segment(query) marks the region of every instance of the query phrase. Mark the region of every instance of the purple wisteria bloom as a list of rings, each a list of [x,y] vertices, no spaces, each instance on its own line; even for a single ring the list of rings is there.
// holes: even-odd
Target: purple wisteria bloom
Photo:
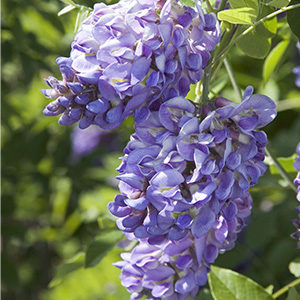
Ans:
[[[210,52],[214,49],[220,38],[220,29],[215,14],[207,14],[202,10],[200,1],[196,1],[196,8],[184,7],[177,0],[169,0],[165,2],[158,0],[122,0],[118,3],[108,6],[103,3],[95,4],[93,11],[83,23],[72,44],[70,58],[59,58],[57,62],[63,75],[63,81],[50,77],[47,81],[52,90],[43,91],[47,97],[55,100],[48,105],[44,111],[46,115],[50,116],[62,114],[59,120],[60,124],[69,125],[79,121],[79,128],[85,128],[94,123],[104,129],[117,128],[127,116],[134,114],[136,122],[142,120],[149,110],[157,110],[160,104],[167,100],[176,96],[186,96],[192,83],[199,81],[210,57]]]
[[[294,163],[294,167],[298,172],[296,177],[294,181],[294,183],[297,187],[297,200],[300,201],[300,142],[299,142],[296,148],[296,152],[298,156],[296,158]],[[294,219],[292,222],[293,224],[297,229],[298,230],[294,233],[292,235],[293,238],[298,239],[297,248],[298,249],[300,249],[300,206],[299,206],[296,208],[298,212],[298,219]]]
[[[144,296],[150,299],[183,300],[193,298],[197,295],[200,286],[206,285],[207,279],[207,274],[210,269],[210,265],[217,257],[219,252],[223,252],[233,247],[238,233],[243,228],[245,219],[251,213],[252,201],[250,194],[246,197],[233,199],[229,202],[225,204],[218,214],[214,215],[213,220],[207,228],[207,232],[199,238],[195,238],[190,232],[183,238],[177,241],[167,240],[158,245],[152,245],[143,240],[129,253],[122,253],[122,261],[114,264],[122,270],[120,277],[123,284],[131,294],[131,299],[138,299]],[[203,222],[210,217],[202,216]]]
[[[237,105],[230,101],[220,97],[214,101],[215,110],[211,111],[209,107],[206,108],[206,117],[201,121],[195,116],[196,112],[192,103],[179,97],[172,98],[160,106],[159,111],[149,115],[147,120],[135,127],[136,131],[125,149],[125,155],[119,168],[120,189],[121,193],[109,205],[109,209],[113,215],[118,217],[117,224],[120,229],[127,233],[133,233],[136,239],[147,239],[150,244],[156,245],[165,240],[178,240],[191,233],[197,239],[206,234],[215,220],[215,217],[226,202],[233,198],[246,197],[250,186],[255,185],[259,177],[265,172],[266,168],[264,162],[264,149],[267,143],[267,138],[265,132],[255,130],[262,127],[273,119],[276,115],[275,105],[271,99],[262,95],[252,95],[252,88],[246,88],[243,102]]]
[[[172,98],[160,105],[159,110],[145,114],[144,120],[135,125],[136,132],[132,135],[130,141],[124,151],[125,155],[119,168],[120,194],[108,206],[111,213],[117,217],[117,225],[129,239],[139,240],[138,244],[131,253],[123,253],[123,261],[116,264],[122,269],[121,277],[122,283],[132,295],[130,299],[137,299],[146,296],[150,299],[186,299],[195,297],[200,286],[205,285],[210,267],[219,254],[233,248],[238,233],[244,225],[245,218],[250,214],[252,200],[249,194],[249,187],[254,185],[267,168],[264,164],[264,149],[267,143],[266,133],[258,130],[273,120],[276,115],[275,104],[271,99],[263,95],[252,95],[253,87],[247,87],[242,103],[238,104],[219,97],[203,108],[200,117],[193,103],[180,96]]]
[[[300,66],[298,66],[293,69],[294,75],[295,73],[297,77],[296,78],[295,83],[297,87],[300,87]],[[298,50],[300,56],[300,42],[297,42],[296,46]]]

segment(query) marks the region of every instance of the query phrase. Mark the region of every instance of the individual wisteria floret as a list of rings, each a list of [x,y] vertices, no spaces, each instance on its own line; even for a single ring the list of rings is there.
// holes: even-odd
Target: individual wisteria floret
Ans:
[[[233,247],[237,234],[244,226],[246,218],[250,215],[252,204],[252,200],[250,195],[245,197],[233,199],[229,203],[225,203],[220,212],[215,215],[214,220],[205,234],[201,238],[197,239],[189,232],[185,237],[177,241],[168,240],[158,245],[151,245],[142,239],[137,246],[129,253],[122,253],[122,261],[114,264],[122,270],[120,276],[122,283],[131,294],[131,299],[138,299],[145,296],[149,299],[157,299],[176,300],[193,299],[197,294],[200,287],[206,284],[207,280],[207,274],[210,269],[210,265],[217,257],[219,252],[223,253],[229,248]]]
[[[215,220],[216,215],[227,201],[233,198],[246,197],[250,186],[255,185],[259,177],[265,172],[266,168],[264,162],[264,149],[267,143],[266,133],[257,130],[272,121],[276,115],[275,105],[271,99],[262,95],[252,95],[252,87],[246,88],[243,103],[237,104],[223,98],[219,98],[212,102],[214,110],[207,106],[202,109],[202,122],[195,116],[197,112],[193,104],[181,97],[175,97],[162,104],[158,112],[151,113],[145,121],[136,126],[136,131],[124,151],[125,155],[119,168],[121,174],[117,177],[120,181],[120,194],[109,205],[110,212],[118,217],[117,226],[126,233],[133,233],[136,239],[147,239],[150,244],[158,244],[165,240],[178,240],[191,233],[196,238],[200,238],[206,234]]]
[[[79,128],[85,128],[92,124],[96,124],[105,129],[117,128],[127,116],[134,114],[136,123],[140,121],[146,110],[157,110],[158,106],[165,101],[176,96],[186,96],[191,84],[199,81],[210,57],[210,52],[214,49],[220,38],[220,29],[215,14],[207,14],[202,10],[200,1],[196,1],[195,8],[182,6],[178,0],[122,0],[118,3],[108,6],[103,3],[95,4],[93,11],[83,23],[72,44],[70,58],[59,58],[57,62],[64,78],[60,81],[52,77],[48,78],[47,82],[52,89],[44,91],[46,97],[56,99],[47,106],[43,113],[50,116],[62,114],[59,120],[60,124],[69,125],[79,121]]]
[[[296,177],[294,181],[294,183],[297,187],[297,200],[300,201],[300,142],[299,142],[296,148],[296,152],[298,156],[296,158],[294,163],[294,167],[298,172]],[[297,229],[297,231],[296,232],[292,234],[292,237],[298,240],[297,247],[299,250],[300,248],[300,206],[297,206],[296,208],[298,212],[298,219],[294,219],[292,222],[293,224]]]
[[[294,75],[295,73],[297,77],[296,78],[295,83],[297,87],[300,87],[300,66],[298,66],[293,69]],[[300,54],[300,42],[297,42],[296,46],[298,50],[299,56]]]

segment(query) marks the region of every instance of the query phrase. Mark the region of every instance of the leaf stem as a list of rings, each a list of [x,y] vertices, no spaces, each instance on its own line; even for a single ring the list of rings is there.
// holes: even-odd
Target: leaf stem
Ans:
[[[277,298],[288,291],[290,287],[292,287],[296,286],[300,284],[300,278],[297,279],[291,282],[277,291],[277,292],[272,295],[275,300]]]
[[[215,10],[212,6],[209,0],[205,0],[207,5],[208,11],[211,12],[215,12]]]
[[[287,181],[289,186],[293,191],[297,193],[297,190],[295,186],[289,177],[287,173],[284,169],[279,162],[276,157],[271,154],[267,146],[266,149],[266,154],[268,155],[279,172],[282,178],[286,180]]]
[[[224,60],[224,64],[228,74],[233,87],[237,97],[239,98],[237,99],[241,102],[243,98],[242,99],[242,95],[240,87],[238,85],[233,71],[231,65],[227,59],[226,57]]]
[[[202,80],[198,82],[197,83],[195,89],[195,97],[196,95],[195,100],[196,103],[200,103],[201,99],[201,86]]]
[[[232,39],[234,39],[238,32],[238,28],[236,28],[225,33],[223,38],[222,39],[222,46],[221,43],[219,48],[218,46],[218,51],[216,56],[212,64],[213,64],[212,70],[212,79],[213,81],[220,68],[221,67],[227,53],[227,52],[231,49],[227,47]],[[217,65],[215,65],[217,57],[219,57],[219,53],[220,53],[222,52],[222,56],[221,59]],[[223,51],[220,51],[220,49],[225,49],[226,47],[227,49],[225,52]]]
[[[71,5],[78,9],[85,9],[89,11],[92,11],[93,9],[84,5],[81,5],[76,3],[72,0],[59,0],[62,2],[66,4]]]
[[[226,6],[227,0],[221,0],[221,3],[220,3],[218,11],[220,11],[224,10],[225,6]]]

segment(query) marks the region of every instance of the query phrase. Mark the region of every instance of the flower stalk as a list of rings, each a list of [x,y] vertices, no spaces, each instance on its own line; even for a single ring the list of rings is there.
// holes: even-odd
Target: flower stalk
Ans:
[[[279,297],[285,293],[288,292],[289,288],[294,287],[300,284],[300,278],[297,279],[291,282],[282,288],[272,295],[274,299],[278,298]]]

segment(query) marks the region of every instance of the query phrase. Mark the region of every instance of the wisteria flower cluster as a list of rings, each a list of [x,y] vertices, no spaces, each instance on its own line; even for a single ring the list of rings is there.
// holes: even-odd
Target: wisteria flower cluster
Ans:
[[[129,240],[134,240],[138,243],[130,253],[122,253],[123,261],[115,263],[121,270],[121,282],[131,294],[131,300],[140,298],[176,300],[194,298],[201,286],[205,285],[210,267],[219,254],[233,248],[238,234],[242,229],[251,211],[252,201],[249,190],[266,171],[264,162],[267,137],[261,129],[276,117],[275,103],[268,96],[253,94],[253,87],[246,88],[242,102],[238,104],[221,97],[215,99],[204,105],[198,105],[185,98],[191,84],[199,81],[213,51],[220,38],[220,30],[215,15],[205,13],[198,0],[195,8],[184,7],[176,0],[122,0],[117,4],[107,6],[103,3],[95,5],[94,10],[84,22],[73,43],[70,57],[57,59],[63,79],[49,77],[46,81],[51,89],[42,91],[48,97],[54,99],[44,110],[45,115],[53,116],[62,114],[58,122],[63,125],[70,125],[79,122],[79,127],[83,129],[95,124],[104,129],[116,128],[131,114],[135,120],[135,131],[125,149],[118,175],[120,193],[108,207],[111,213],[117,217],[117,225]]]
[[[266,133],[257,130],[273,120],[276,115],[275,106],[272,100],[265,96],[252,94],[252,87],[245,90],[243,103],[237,105],[227,99],[219,98],[202,108],[202,120],[196,117],[196,109],[192,103],[179,97],[172,98],[161,105],[158,112],[153,112],[146,121],[135,126],[136,130],[124,151],[125,155],[119,168],[120,189],[121,193],[109,205],[110,212],[118,217],[117,224],[129,239],[136,239],[140,241],[137,249],[143,248],[156,249],[161,254],[157,256],[151,254],[153,266],[144,267],[142,262],[136,261],[136,255],[123,254],[127,263],[116,264],[122,268],[122,281],[129,291],[142,295],[147,295],[152,291],[152,296],[167,299],[171,295],[187,299],[196,293],[201,285],[205,284],[210,265],[220,253],[233,248],[237,233],[242,229],[246,218],[250,213],[252,202],[249,192],[249,187],[254,185],[267,168],[264,164],[264,148],[267,143]],[[148,273],[152,274],[151,269],[161,265],[168,275],[162,279],[148,278]],[[163,253],[168,244],[172,249],[180,246],[189,242],[188,255],[185,248],[172,257]],[[176,266],[177,260],[189,263],[178,271]],[[126,271],[130,264],[139,275]],[[163,280],[161,289],[151,289]],[[185,280],[192,284],[186,287]],[[182,284],[187,288],[178,287]]]
[[[250,214],[252,201],[250,194],[246,197],[233,199],[223,207],[214,219],[212,224],[207,227],[206,233],[199,238],[194,237],[190,230],[184,238],[177,241],[173,240],[166,240],[156,245],[151,245],[143,240],[129,253],[122,253],[123,261],[114,264],[122,270],[121,277],[122,283],[132,295],[130,299],[137,299],[147,295],[147,299],[184,299],[193,298],[197,295],[200,286],[205,285],[210,264],[216,259],[219,251],[224,251],[234,244],[237,233],[242,229],[246,217]],[[203,226],[205,226],[206,218],[203,210],[202,220],[204,221]]]
[[[44,110],[44,114],[48,116],[61,115],[59,123],[63,125],[70,125],[79,121],[79,128],[85,128],[94,123],[104,129],[117,128],[127,116],[134,114],[136,122],[143,120],[147,111],[155,109],[166,100],[178,96],[186,96],[189,90],[190,84],[198,82],[202,76],[202,71],[205,67],[210,57],[210,52],[214,49],[220,38],[220,30],[215,14],[205,14],[197,0],[195,9],[183,6],[176,0],[161,1],[157,0],[123,0],[116,4],[108,6],[103,3],[96,4],[92,13],[83,23],[81,30],[77,34],[73,43],[70,57],[56,59],[64,80],[58,80],[50,76],[46,81],[51,89],[43,91],[46,97],[54,99]]]

